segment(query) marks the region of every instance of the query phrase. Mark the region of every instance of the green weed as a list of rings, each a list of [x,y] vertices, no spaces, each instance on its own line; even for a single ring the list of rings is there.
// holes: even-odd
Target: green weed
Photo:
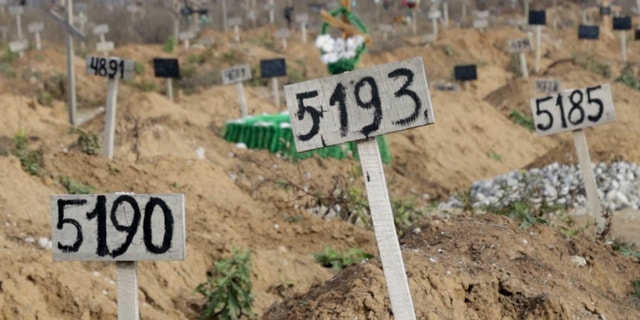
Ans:
[[[528,129],[530,131],[535,131],[534,122],[532,117],[521,112],[517,110],[512,110],[509,116],[510,119],[516,124]]]
[[[74,179],[65,176],[61,176],[59,179],[60,183],[65,187],[70,194],[92,194],[94,191],[94,187],[90,185],[85,185],[78,181]]]
[[[204,296],[207,300],[199,320],[219,319],[222,320],[234,320],[245,316],[253,319],[255,315],[252,310],[254,299],[252,292],[252,283],[251,276],[252,272],[250,252],[241,252],[234,248],[232,257],[220,261],[215,264],[206,282],[201,283],[196,287],[196,291]]]
[[[92,131],[85,131],[81,129],[76,127],[71,127],[68,132],[70,134],[77,134],[78,138],[75,144],[80,150],[83,153],[90,155],[97,155],[100,150],[100,145],[98,141],[98,137],[96,133]]]
[[[22,168],[26,172],[31,175],[40,175],[43,162],[43,157],[42,150],[29,150],[28,143],[28,137],[26,131],[20,130],[14,137],[14,145],[13,154],[20,160]]]
[[[169,36],[163,45],[162,51],[166,53],[173,53],[173,52],[175,48],[175,39],[171,36]]]
[[[340,253],[334,250],[331,246],[327,246],[324,252],[318,253],[314,255],[315,259],[325,267],[335,269],[333,270],[339,271],[343,269],[348,266],[373,258],[372,254],[367,253],[361,249],[356,248],[352,248],[344,253]]]

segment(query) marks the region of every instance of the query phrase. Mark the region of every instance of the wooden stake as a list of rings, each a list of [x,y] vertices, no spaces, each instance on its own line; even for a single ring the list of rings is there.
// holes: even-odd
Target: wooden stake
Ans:
[[[536,51],[535,70],[536,74],[538,74],[540,69],[541,49],[541,30],[542,26],[541,25],[537,25],[535,26],[536,38]]]
[[[626,34],[626,30],[622,30],[621,33],[621,48],[622,62],[626,64],[628,60],[627,59],[627,49]]]
[[[269,0],[270,9],[269,10],[269,23],[272,24],[273,24],[275,20],[274,11],[275,3],[274,5],[274,0]]]
[[[525,52],[520,52],[519,55],[520,62],[522,75],[524,79],[527,79],[529,75],[528,72],[527,63],[526,59]]]
[[[281,104],[280,105],[279,87],[278,79],[277,77],[273,77],[272,80],[272,86],[274,99],[276,106],[278,109],[279,111]]]
[[[248,115],[247,111],[246,100],[244,92],[243,83],[238,81],[237,86],[237,92],[239,97],[241,113],[242,118],[246,118]]]
[[[448,4],[447,0],[446,0],[442,3],[443,19],[444,19],[443,24],[446,27],[448,27],[449,23],[449,13]]]
[[[106,107],[106,120],[105,125],[104,148],[104,157],[112,161],[113,157],[114,141],[115,131],[116,115],[117,103],[118,81],[119,81],[118,76],[114,78],[109,78],[108,83],[108,87]]]
[[[417,35],[417,8],[415,8],[411,10],[412,14],[412,31],[414,36]]]
[[[139,306],[138,289],[137,266],[137,262],[125,261],[116,261],[117,277],[117,294],[118,316],[118,320],[139,320]]]
[[[234,35],[235,35],[234,37],[236,42],[240,42],[240,34],[239,27],[240,26],[236,25],[234,27]]]
[[[583,178],[588,204],[588,210],[595,223],[595,225],[599,234],[605,229],[605,220],[602,214],[600,200],[598,195],[596,182],[591,163],[588,146],[584,130],[580,129],[573,131],[573,135],[581,171]]]
[[[76,102],[75,69],[73,61],[74,53],[74,43],[73,38],[70,32],[66,29],[66,46],[67,68],[67,86],[69,89],[67,96],[67,105],[69,121],[72,126],[76,126]],[[66,0],[66,22],[68,26],[73,26],[73,0]]]
[[[227,32],[228,30],[228,20],[227,11],[226,0],[222,0],[221,2],[222,6],[223,20],[223,28],[224,32]]]
[[[402,255],[395,229],[393,215],[379,149],[376,138],[371,138],[357,143],[372,219],[377,242],[386,282],[389,292],[393,314],[396,320],[412,320],[416,319]]]
[[[167,84],[167,95],[169,100],[172,101],[173,101],[173,93],[172,82],[172,78],[167,78],[166,82]]]
[[[303,43],[307,43],[307,35],[306,22],[301,22],[302,41]]]

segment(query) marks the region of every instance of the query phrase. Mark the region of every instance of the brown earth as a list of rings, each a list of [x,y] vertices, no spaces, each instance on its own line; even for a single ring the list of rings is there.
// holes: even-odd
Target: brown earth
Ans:
[[[95,193],[126,191],[138,193],[182,193],[186,195],[187,261],[138,263],[141,319],[196,319],[205,299],[193,290],[205,280],[214,263],[229,256],[234,247],[253,252],[254,312],[267,319],[390,319],[392,315],[373,231],[336,219],[324,219],[310,212],[318,196],[347,189],[364,190],[357,161],[314,158],[295,163],[266,151],[240,149],[220,138],[226,121],[240,117],[235,86],[220,86],[219,70],[241,62],[256,67],[260,59],[286,56],[291,74],[283,83],[303,80],[292,78],[294,73],[309,79],[328,75],[312,45],[299,43],[299,32],[294,32],[285,53],[270,39],[274,26],[243,32],[243,42],[233,43],[233,34],[208,30],[200,36],[216,38],[213,50],[202,47],[176,50],[183,66],[196,57],[204,59],[192,77],[175,86],[194,93],[178,92],[174,103],[163,96],[164,82],[152,78],[152,57],[167,56],[159,45],[120,45],[113,55],[145,63],[145,71],[133,81],[120,83],[114,161],[81,153],[75,145],[76,136],[70,134],[65,108],[64,47],[46,42],[44,51],[32,51],[10,63],[17,75],[0,77],[0,229],[0,319],[117,319],[115,264],[94,262],[52,262],[51,252],[37,244],[39,238],[50,238],[50,195],[69,193],[59,180],[68,177],[95,188]],[[635,212],[615,213],[609,241],[597,242],[586,233],[568,237],[557,229],[564,224],[519,229],[519,222],[491,214],[457,215],[432,209],[436,203],[468,188],[472,182],[521,168],[545,165],[555,161],[576,162],[569,133],[542,138],[509,120],[511,109],[529,114],[535,76],[520,79],[505,48],[507,40],[527,35],[523,32],[503,25],[485,32],[445,27],[439,40],[427,46],[375,44],[358,67],[363,68],[422,55],[430,83],[451,81],[451,70],[456,64],[477,63],[480,79],[459,93],[430,90],[437,124],[388,135],[394,161],[384,169],[392,199],[410,199],[417,207],[430,206],[429,214],[405,230],[401,243],[417,317],[423,319],[640,319],[640,307],[631,281],[640,280],[640,264],[612,249],[611,238],[640,243]],[[576,6],[565,4],[561,12],[571,26],[557,31],[545,27],[540,76],[560,78],[564,89],[611,83],[618,122],[587,130],[593,161],[640,161],[637,144],[640,128],[639,92],[613,80],[620,72],[618,41],[613,33],[588,47],[575,38]],[[106,80],[84,75],[84,57],[75,60],[80,108],[85,113],[105,103]],[[338,272],[322,267],[312,256],[330,246],[341,253],[355,247],[374,254],[373,259]],[[27,175],[12,152],[14,136],[22,129],[28,134],[30,148],[43,150],[42,175]],[[270,85],[254,79],[244,85],[251,114],[279,112],[270,96]],[[610,63],[611,75],[607,77],[585,69],[578,59],[592,54],[596,62]],[[105,124],[102,115],[82,124],[82,129],[101,134]],[[629,61],[640,60],[638,43],[629,43]],[[44,91],[55,97],[50,107],[38,101]],[[150,92],[142,92],[144,81],[156,84]],[[205,148],[205,159],[197,157],[197,148]],[[529,66],[534,66],[534,52],[527,54]],[[198,77],[203,86],[188,82]]]

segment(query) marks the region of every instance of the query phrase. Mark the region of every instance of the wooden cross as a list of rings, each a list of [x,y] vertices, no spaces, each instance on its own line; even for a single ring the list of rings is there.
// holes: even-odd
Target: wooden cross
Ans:
[[[366,44],[369,45],[371,42],[371,37],[350,24],[348,20],[346,15],[343,15],[342,20],[339,19],[333,16],[328,12],[324,10],[321,10],[321,16],[323,21],[332,26],[342,30],[342,38],[345,39],[351,36],[356,35],[361,35],[364,39]],[[342,0],[342,6],[346,8],[348,13],[351,11],[351,0]]]

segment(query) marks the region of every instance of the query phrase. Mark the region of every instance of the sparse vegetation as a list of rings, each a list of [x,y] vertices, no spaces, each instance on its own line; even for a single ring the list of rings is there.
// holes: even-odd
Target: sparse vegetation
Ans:
[[[66,189],[70,194],[92,194],[94,191],[94,187],[90,185],[85,185],[78,181],[74,179],[70,178],[66,176],[61,176],[59,179],[60,182]]]
[[[232,257],[221,260],[215,264],[206,282],[201,283],[197,286],[196,291],[206,297],[206,303],[199,319],[202,320],[216,319],[225,320],[234,320],[243,317],[254,318],[255,315],[252,310],[254,299],[252,292],[252,283],[251,276],[252,272],[250,252],[246,251],[242,252],[234,248],[233,250]]]
[[[600,75],[606,78],[611,78],[612,76],[611,63],[605,61],[601,61],[596,59],[593,54],[582,54],[575,52],[573,54],[573,61],[580,66],[589,71]]]
[[[339,271],[351,265],[365,261],[369,259],[373,258],[373,255],[365,252],[364,250],[357,248],[352,248],[344,253],[340,253],[334,250],[331,246],[327,246],[324,252],[318,253],[314,255],[316,260],[320,263],[325,267],[335,269],[333,270]]]
[[[71,127],[68,132],[70,134],[77,134],[78,138],[75,144],[80,150],[83,153],[90,155],[97,155],[100,149],[100,145],[98,139],[98,137],[96,133],[92,131],[85,131],[79,128],[75,127]]]
[[[637,262],[640,262],[640,250],[638,250],[637,246],[633,244],[623,241],[619,239],[613,239],[612,242],[612,249],[619,252],[624,255],[627,256],[635,258]]]
[[[166,53],[173,53],[173,52],[175,48],[175,41],[173,37],[171,36],[169,36],[165,42],[164,42],[162,51]]]
[[[502,161],[502,155],[501,155],[497,153],[492,150],[490,150],[486,152],[486,154],[489,158],[499,162]]]
[[[28,144],[28,138],[26,130],[20,130],[14,137],[14,145],[13,154],[20,160],[22,168],[26,172],[31,175],[40,175],[43,162],[43,157],[42,150],[39,149],[35,150],[30,150]]]
[[[535,131],[534,122],[532,117],[523,113],[518,110],[512,110],[509,116],[510,119],[516,124],[528,129],[530,131]]]

